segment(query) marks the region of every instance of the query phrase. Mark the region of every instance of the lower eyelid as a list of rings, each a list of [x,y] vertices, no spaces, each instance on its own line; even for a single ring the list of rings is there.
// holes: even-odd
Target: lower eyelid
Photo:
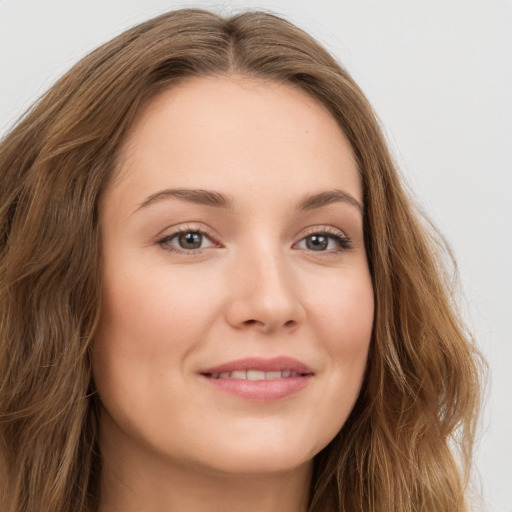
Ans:
[[[190,228],[187,227],[186,229],[180,229],[170,233],[168,235],[162,236],[156,241],[157,245],[170,252],[175,252],[188,254],[192,254],[202,250],[214,246],[219,245],[216,241],[214,237],[202,229]],[[182,248],[177,245],[170,244],[169,242],[184,233],[198,233],[208,241],[208,245],[205,247],[201,247],[193,249],[188,249]]]
[[[314,235],[322,235],[336,242],[341,250],[347,250],[352,247],[352,243],[350,238],[341,231],[337,229],[324,227],[317,227],[305,233],[301,237],[294,245],[297,245],[308,237]],[[317,251],[320,252],[328,252],[326,251]]]
[[[345,238],[337,237],[330,235],[327,238],[334,240],[337,246],[338,251],[347,250],[351,248],[351,245],[349,240]],[[319,253],[324,252],[332,252],[335,248],[331,248],[321,251],[315,251]],[[295,244],[293,245],[297,246],[302,243],[306,243],[305,241],[305,237]],[[302,249],[309,250],[315,253],[314,249],[310,249],[307,247],[299,247]]]
[[[215,237],[203,229],[196,228],[192,226],[186,226],[185,229],[179,229],[159,238],[156,242],[161,248],[167,251],[187,254],[191,255],[212,247],[222,247]],[[352,248],[352,240],[342,232],[336,229],[317,228],[303,235],[298,241],[293,244],[293,248],[297,246],[301,243],[305,243],[306,238],[313,235],[321,235],[326,236],[329,240],[334,240],[337,246],[337,250],[332,248],[324,250],[315,251],[306,247],[299,247],[311,252],[326,253],[341,252]],[[193,249],[186,249],[173,244],[168,243],[180,235],[188,232],[201,234],[208,242],[207,247],[200,247]]]

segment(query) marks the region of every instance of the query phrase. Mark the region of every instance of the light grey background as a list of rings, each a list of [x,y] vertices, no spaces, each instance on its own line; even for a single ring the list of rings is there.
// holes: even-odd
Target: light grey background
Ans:
[[[476,481],[482,486],[483,502],[477,505],[490,512],[512,512],[512,299],[512,0],[506,0],[373,0],[323,0],[195,1],[184,3],[166,0],[0,0],[0,135],[5,133],[19,115],[65,71],[87,52],[133,24],[172,8],[195,6],[207,7],[222,12],[261,7],[283,15],[307,30],[328,47],[349,70],[369,97],[381,119],[396,157],[419,202],[450,241],[458,260],[465,299],[464,312],[491,367],[491,377],[478,448]]]

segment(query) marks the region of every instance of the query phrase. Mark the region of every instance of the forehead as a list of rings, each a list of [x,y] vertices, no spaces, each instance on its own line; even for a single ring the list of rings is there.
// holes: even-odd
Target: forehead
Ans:
[[[139,113],[121,149],[116,178],[112,184],[114,189],[124,188],[123,195],[140,197],[154,193],[156,189],[178,186],[184,188],[220,189],[228,195],[266,189],[282,194],[302,193],[304,188],[324,189],[341,188],[347,190],[361,202],[362,197],[359,175],[351,147],[334,117],[315,99],[291,84],[260,79],[235,76],[192,78],[158,94]]]

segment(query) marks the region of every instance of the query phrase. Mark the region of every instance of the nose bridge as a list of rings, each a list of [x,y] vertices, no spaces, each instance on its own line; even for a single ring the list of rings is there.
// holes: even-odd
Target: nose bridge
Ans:
[[[255,288],[254,293],[261,294],[262,298],[269,300],[273,297],[290,298],[293,293],[291,275],[291,269],[287,267],[282,254],[270,247],[266,247],[256,253],[252,259],[250,268],[254,269],[253,276],[255,281],[253,285]]]
[[[236,270],[233,276],[232,299],[228,314],[230,323],[239,327],[244,326],[252,326],[257,327],[266,332],[281,328],[289,328],[296,325],[302,320],[304,313],[291,266],[287,256],[277,243],[261,242],[248,249],[241,250],[237,257]]]

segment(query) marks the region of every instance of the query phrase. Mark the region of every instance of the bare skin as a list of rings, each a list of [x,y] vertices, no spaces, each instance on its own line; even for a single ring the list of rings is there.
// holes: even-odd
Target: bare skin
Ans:
[[[233,76],[193,79],[158,95],[140,114],[123,146],[117,174],[104,192],[100,205],[104,274],[103,313],[93,350],[93,371],[102,405],[100,445],[104,461],[101,512],[209,512],[216,511],[301,512],[307,509],[313,459],[337,434],[353,408],[363,381],[373,322],[373,292],[364,245],[361,183],[350,145],[333,117],[313,99],[289,85]]]
[[[143,511],[160,512],[180,511],[187,512],[222,512],[229,511],[260,512],[306,512],[309,494],[310,464],[305,464],[286,473],[279,472],[274,475],[233,474],[215,473],[206,468],[202,471],[192,467],[176,466],[163,463],[156,457],[148,457],[144,450],[135,453],[131,444],[124,449],[119,447],[119,439],[110,445],[104,438],[103,453],[109,464],[104,468],[103,487],[106,491],[99,512],[112,512],[116,511],[137,512]]]

